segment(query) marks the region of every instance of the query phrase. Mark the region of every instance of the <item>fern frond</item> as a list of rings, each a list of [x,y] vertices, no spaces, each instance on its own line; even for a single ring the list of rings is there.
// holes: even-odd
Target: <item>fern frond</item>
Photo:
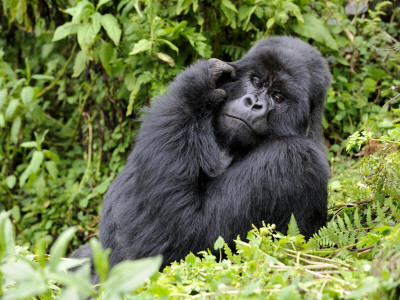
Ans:
[[[359,215],[359,210],[357,206],[355,213],[354,214],[354,223],[358,230],[363,231],[364,229],[364,228],[361,223]]]
[[[233,60],[236,60],[243,56],[247,51],[247,50],[242,47],[231,45],[221,45],[221,50],[233,58]]]
[[[371,205],[369,205],[367,210],[366,217],[366,221],[368,226],[372,228],[374,227],[373,221],[372,220],[372,216]]]
[[[387,224],[387,220],[386,216],[383,211],[380,205],[378,204],[377,203],[376,209],[376,213],[380,222],[384,224]]]
[[[332,221],[329,224],[328,222],[328,227],[327,234],[330,240],[335,244],[339,246],[341,244],[340,241],[339,236],[340,230],[336,222]]]
[[[316,241],[320,247],[332,247],[336,244],[329,238],[328,233],[329,229],[325,226],[323,227],[321,227],[319,231],[313,235],[313,237]]]
[[[349,262],[353,262],[354,260],[354,254],[350,251],[346,249],[344,249],[344,248],[340,250],[338,254],[338,258],[342,259],[344,261]]]
[[[224,252],[228,260],[229,259],[230,261],[234,261],[234,259],[232,251],[226,242],[225,244],[224,242]]]
[[[391,198],[388,198],[388,201],[386,201],[387,206],[389,207],[391,211],[391,215],[392,215],[394,220],[399,220],[400,218],[400,210],[396,207]]]
[[[290,221],[288,225],[287,235],[290,236],[296,236],[300,234],[300,230],[299,229],[295,218],[293,214],[292,213],[290,220]]]
[[[348,244],[349,240],[349,232],[342,217],[338,215],[337,217],[337,221],[340,229],[340,232],[338,232],[339,244],[339,246],[344,246]]]
[[[350,219],[347,213],[345,213],[344,216],[344,220],[346,224],[348,230],[350,231],[354,230],[354,228],[353,224]]]

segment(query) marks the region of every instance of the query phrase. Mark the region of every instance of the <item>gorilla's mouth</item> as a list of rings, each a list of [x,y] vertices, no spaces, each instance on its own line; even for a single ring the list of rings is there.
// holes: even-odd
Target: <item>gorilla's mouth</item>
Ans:
[[[225,113],[224,115],[230,118],[232,118],[240,121],[246,125],[249,129],[251,132],[252,133],[256,136],[258,135],[250,125],[251,124],[249,124],[243,119],[239,117],[228,114]]]

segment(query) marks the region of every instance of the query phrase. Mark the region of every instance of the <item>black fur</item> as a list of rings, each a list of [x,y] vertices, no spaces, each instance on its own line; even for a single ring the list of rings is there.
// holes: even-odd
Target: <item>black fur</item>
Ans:
[[[266,38],[258,43],[240,60],[230,63],[225,63],[216,59],[200,60],[180,73],[170,85],[168,91],[160,97],[149,111],[136,138],[135,146],[123,170],[111,185],[103,202],[100,225],[100,239],[103,246],[112,249],[110,260],[111,265],[127,259],[134,259],[163,254],[163,266],[183,258],[189,253],[213,248],[214,241],[220,236],[230,243],[239,235],[244,238],[253,225],[260,226],[263,222],[276,224],[277,231],[285,232],[292,212],[296,218],[301,233],[309,237],[325,224],[327,209],[327,186],[329,170],[322,140],[322,114],[324,102],[330,82],[330,74],[325,61],[316,49],[298,39],[289,37]]]

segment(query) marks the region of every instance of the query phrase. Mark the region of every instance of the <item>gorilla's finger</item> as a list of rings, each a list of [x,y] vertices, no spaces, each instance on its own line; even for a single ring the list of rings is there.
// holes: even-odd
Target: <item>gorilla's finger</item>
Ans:
[[[226,94],[225,90],[221,89],[216,89],[212,91],[212,94],[215,99],[219,100],[225,98],[226,98]]]
[[[235,70],[232,66],[227,63],[215,58],[212,58],[207,61],[210,63],[211,67],[211,74],[212,72],[211,79],[214,83],[215,82],[220,78],[223,73],[230,73],[233,77],[235,74]]]

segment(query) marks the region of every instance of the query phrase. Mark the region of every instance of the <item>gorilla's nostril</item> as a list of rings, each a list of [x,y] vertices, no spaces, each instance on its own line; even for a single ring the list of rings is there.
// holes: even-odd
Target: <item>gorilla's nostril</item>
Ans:
[[[250,97],[246,97],[244,102],[247,107],[251,107],[253,104],[253,102],[251,98]]]
[[[259,103],[255,103],[252,107],[252,110],[259,110],[263,108],[263,105]]]

